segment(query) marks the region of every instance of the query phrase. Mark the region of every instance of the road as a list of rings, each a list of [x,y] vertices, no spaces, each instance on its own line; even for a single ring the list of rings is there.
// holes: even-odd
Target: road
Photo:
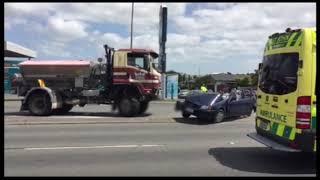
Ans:
[[[76,108],[67,116],[35,117],[22,113],[18,113],[18,102],[5,102],[5,134],[4,176],[11,176],[315,176],[315,156],[309,154],[280,152],[271,150],[245,136],[247,133],[254,131],[254,116],[228,120],[224,122],[216,124],[208,122],[200,122],[194,118],[187,120],[181,118],[180,114],[173,111],[174,103],[152,103],[147,115],[134,118],[126,118],[118,117],[115,113],[104,113],[105,109],[109,112],[110,106],[92,106],[82,109]]]

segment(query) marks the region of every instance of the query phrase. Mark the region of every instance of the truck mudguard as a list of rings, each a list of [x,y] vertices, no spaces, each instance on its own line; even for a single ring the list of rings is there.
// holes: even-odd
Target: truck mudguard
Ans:
[[[62,108],[60,107],[62,107],[62,103],[63,103],[60,95],[58,94],[53,90],[47,87],[34,87],[28,91],[23,101],[23,104],[26,104],[28,100],[30,95],[34,93],[36,93],[36,91],[44,91],[49,94],[51,102],[52,102],[52,109]]]

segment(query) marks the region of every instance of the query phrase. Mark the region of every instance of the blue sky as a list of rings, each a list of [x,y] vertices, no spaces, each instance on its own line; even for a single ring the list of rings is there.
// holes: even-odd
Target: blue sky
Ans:
[[[311,27],[316,27],[316,3],[310,3],[177,3],[162,3],[168,6],[167,68],[167,69],[192,74],[204,74],[225,72],[240,73],[253,72],[262,57],[262,51],[268,36],[275,32],[282,32],[288,27],[294,28]],[[107,43],[116,48],[128,48],[130,44],[131,3],[5,3],[5,39],[36,51],[38,55],[37,59],[62,59],[80,59],[95,60],[99,57],[104,57],[103,44]],[[159,13],[160,3],[135,3],[134,18],[134,32],[133,47],[138,48],[151,48],[159,52],[158,39]]]

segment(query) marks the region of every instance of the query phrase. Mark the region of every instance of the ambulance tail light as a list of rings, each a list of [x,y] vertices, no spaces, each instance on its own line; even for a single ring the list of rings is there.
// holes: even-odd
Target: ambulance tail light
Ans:
[[[303,129],[310,129],[311,115],[311,96],[300,96],[299,98],[298,96],[297,103],[296,120],[296,128]]]

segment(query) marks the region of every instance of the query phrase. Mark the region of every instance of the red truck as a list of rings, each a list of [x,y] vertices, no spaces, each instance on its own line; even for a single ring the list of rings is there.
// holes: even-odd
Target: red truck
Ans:
[[[95,63],[91,61],[76,60],[68,61],[52,61],[38,60],[26,61],[19,64],[21,75],[18,81],[18,96],[24,96],[21,107],[21,111],[25,110],[29,110],[31,114],[41,116],[49,115],[53,113],[63,114],[68,112],[76,105],[83,107],[87,104],[112,104],[113,110],[118,109],[120,114],[124,116],[135,116],[144,113],[148,107],[149,101],[157,97],[159,92],[161,75],[156,69],[154,64],[158,54],[152,50],[144,49],[123,49],[115,50],[107,45],[104,46],[106,53],[105,57],[106,61],[104,63],[102,58],[98,59],[99,63]]]

